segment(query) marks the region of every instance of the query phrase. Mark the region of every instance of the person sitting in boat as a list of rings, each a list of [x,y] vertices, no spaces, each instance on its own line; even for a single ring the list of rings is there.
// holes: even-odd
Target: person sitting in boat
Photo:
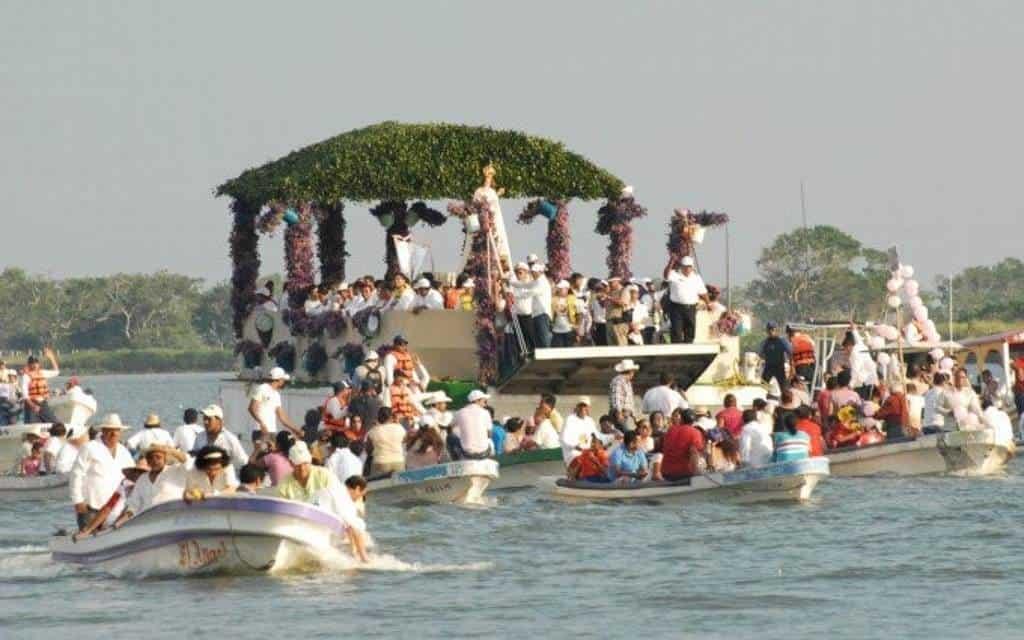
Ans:
[[[705,439],[701,432],[693,424],[696,417],[692,410],[687,409],[677,412],[678,420],[672,424],[664,436],[661,449],[663,456],[661,468],[661,472],[665,479],[671,481],[678,480],[702,473],[707,464],[704,457],[705,445]]]
[[[873,417],[874,410],[877,406],[871,401],[863,406],[870,411],[871,415],[867,415],[861,419],[860,423],[862,430],[856,442],[856,447],[861,447],[883,443],[886,439],[886,435],[882,432],[881,423]]]
[[[839,410],[847,406],[853,406],[859,409],[863,401],[859,393],[851,388],[852,380],[852,375],[850,371],[845,369],[838,372],[836,376],[836,388],[830,392],[830,400],[831,402],[830,415],[836,416]]]
[[[293,470],[288,458],[289,451],[296,441],[293,435],[285,430],[276,434],[273,444],[273,449],[261,456],[254,463],[266,471],[270,481],[270,486],[275,486]]]
[[[407,428],[412,426],[419,414],[413,403],[411,396],[411,392],[406,374],[400,370],[394,373],[393,383],[388,387],[388,403],[391,409],[392,418]]]
[[[922,434],[923,424],[922,424],[924,409],[924,396],[922,392],[924,388],[921,384],[914,380],[908,380],[906,384],[907,422],[904,426],[904,433],[907,437],[916,438]]]
[[[980,383],[980,388],[981,392],[979,397],[981,401],[988,400],[991,404],[996,406],[1001,409],[1011,406],[1009,393],[1007,387],[996,378],[989,369],[985,369],[981,372]]]
[[[43,453],[44,443],[37,439],[32,445],[29,454],[22,459],[19,466],[19,475],[27,477],[33,477],[41,475],[45,475],[45,466],[43,458]]]
[[[145,473],[140,474],[135,480],[131,491],[128,495],[124,509],[114,522],[113,526],[117,528],[129,519],[162,500],[169,494],[164,489],[167,483],[173,483],[177,486],[182,486],[183,478],[181,474],[172,474],[170,470],[172,465],[184,465],[188,457],[174,447],[161,444],[152,444],[142,452],[141,462],[145,462]],[[176,467],[180,472],[184,474],[184,467]]]
[[[362,443],[357,441],[349,441],[342,433],[334,433],[331,442],[333,451],[326,461],[324,466],[338,477],[341,482],[345,482],[350,477],[364,475],[364,462],[360,457],[362,450]]]
[[[965,369],[961,368],[957,368],[953,374],[953,383],[952,388],[947,394],[948,405],[952,407],[962,407],[970,413],[980,417],[982,413],[979,397],[972,386],[968,375]]]
[[[711,414],[711,410],[706,406],[700,406],[695,409],[696,420],[694,424],[705,433],[709,432],[717,427],[717,421]]]
[[[753,467],[763,466],[771,463],[773,451],[772,428],[759,421],[756,410],[747,408],[742,415],[744,423],[739,441],[739,456],[743,465]]]
[[[352,476],[342,484],[335,475],[325,468],[313,465],[311,455],[305,442],[297,442],[290,450],[289,457],[294,469],[277,487],[277,495],[282,498],[314,505],[332,513],[344,523],[353,554],[359,562],[368,563],[367,549],[369,544],[365,522],[358,514],[357,503],[365,497],[366,481],[360,476]]]
[[[524,451],[523,445],[526,440],[525,429],[525,422],[522,418],[516,417],[511,417],[503,423],[506,435],[503,451],[495,453],[498,454],[515,454]]]
[[[848,405],[838,410],[832,426],[828,431],[827,444],[829,449],[834,449],[856,445],[864,429],[858,421],[858,408],[853,405]]]
[[[742,412],[737,405],[737,399],[735,395],[730,393],[723,398],[723,409],[717,413],[715,417],[717,426],[722,429],[730,433],[735,439],[739,438],[743,425],[743,417]]]
[[[874,417],[883,423],[887,439],[903,437],[906,431],[906,426],[909,421],[909,406],[902,385],[894,385],[891,390],[885,384],[879,384],[873,392],[872,401],[879,405]]]
[[[569,464],[567,468],[567,474],[570,479],[580,481],[605,483],[609,482],[609,455],[598,434],[594,433],[590,437],[589,446],[581,451]]]
[[[123,523],[122,516],[126,508],[135,483],[142,475],[150,470],[145,460],[141,460],[136,464],[121,470],[122,478],[113,493],[80,530],[72,535],[72,540],[76,542],[88,536],[103,530],[120,527]]]
[[[635,400],[633,385],[633,380],[640,367],[630,359],[625,359],[616,364],[614,368],[616,375],[611,379],[609,389],[609,407],[611,415],[620,429],[628,430],[634,428]]]
[[[639,435],[634,431],[624,434],[623,443],[610,454],[608,466],[608,479],[614,483],[626,484],[645,480],[649,476],[648,461],[646,455],[640,448]]]
[[[238,482],[228,451],[218,446],[212,445],[202,446],[195,456],[195,467],[186,473],[182,498],[187,503],[200,501],[208,497],[231,494],[235,492]]]
[[[946,430],[947,419],[952,420],[952,405],[946,401],[948,388],[950,387],[948,376],[940,371],[933,375],[931,384],[924,396],[923,423],[923,433],[928,434],[941,432]]]
[[[264,434],[271,436],[278,431],[278,421],[298,438],[302,437],[302,432],[290,419],[284,410],[280,393],[287,385],[291,377],[283,368],[275,366],[270,370],[268,379],[255,387],[249,398],[248,412],[253,419],[256,427]]]
[[[332,384],[332,394],[325,402],[321,410],[323,429],[333,432],[340,432],[345,430],[347,426],[348,406],[352,393],[352,385],[346,379]]]
[[[373,476],[405,470],[404,441],[406,434],[406,429],[393,418],[390,407],[381,407],[377,419],[377,424],[368,431],[367,438],[371,460],[370,472]]]
[[[440,310],[444,308],[444,300],[442,296],[427,278],[421,276],[413,285],[414,295],[412,305],[412,313],[418,314],[424,311],[433,310]]]
[[[533,426],[531,431],[528,424],[528,432],[537,449],[557,449],[561,447],[559,434],[553,425],[549,415],[547,415],[539,408],[533,418]]]
[[[661,472],[661,464],[663,456],[658,450],[658,442],[653,435],[652,427],[649,421],[642,417],[637,423],[636,431],[641,450],[644,452],[648,459],[651,473],[651,479],[657,481],[663,479]]]
[[[482,459],[490,456],[493,444],[490,438],[491,415],[485,408],[490,396],[479,389],[474,389],[467,395],[467,405],[458,411],[454,417],[447,444],[449,454],[452,460],[469,459]],[[557,433],[555,439],[557,446]]]
[[[433,420],[428,418],[426,423],[421,422],[420,426],[411,432],[406,440],[405,464],[407,469],[415,469],[440,464],[445,448],[445,444],[437,430],[429,423]]]
[[[813,412],[809,406],[803,405],[796,410],[796,417],[797,419],[796,428],[809,436],[810,440],[810,455],[813,457],[823,456],[825,451],[825,445],[823,436],[821,426],[813,420]]]
[[[255,464],[250,463],[243,465],[239,472],[239,485],[235,492],[241,494],[245,493],[254,494],[261,492],[265,486],[266,471],[262,468]]]
[[[726,437],[720,441],[712,444],[712,449],[708,455],[710,468],[717,472],[727,472],[734,471],[742,465],[738,442],[730,437]]]
[[[78,517],[78,526],[84,530],[116,491],[123,478],[122,469],[136,466],[126,447],[120,444],[121,432],[127,428],[117,414],[109,414],[100,420],[100,435],[98,439],[90,441],[82,447],[71,469],[69,480],[71,499]]]
[[[143,425],[143,429],[129,437],[125,443],[129,450],[135,452],[142,452],[148,449],[151,445],[158,444],[169,446],[173,446],[173,438],[169,432],[162,428],[160,419],[158,415],[154,413],[150,413],[145,420]]]
[[[646,391],[641,399],[641,412],[645,414],[660,412],[664,416],[670,415],[677,408],[689,409],[689,405],[683,394],[678,391],[674,375],[668,372],[661,372],[659,376],[659,383]]]
[[[320,430],[315,432],[315,436],[312,442],[307,439],[304,440],[310,450],[315,465],[323,466],[330,453],[331,432],[326,430]],[[312,412],[320,413],[316,409],[312,409],[307,414],[309,421],[313,421]]]
[[[422,400],[425,408],[424,416],[429,415],[440,429],[447,431],[451,426],[454,415],[447,407],[452,400],[444,391],[439,391],[428,395]]]
[[[794,414],[801,404],[796,398],[791,389],[787,388],[782,390],[780,397],[780,401],[774,412],[773,431],[780,431],[784,429],[783,421],[786,415]]]
[[[239,467],[247,462],[249,457],[237,436],[224,428],[222,407],[215,405],[209,405],[201,411],[204,430],[196,439],[195,443],[196,451],[200,450],[209,446],[214,446],[228,452],[229,456]],[[233,467],[231,474],[235,474]],[[194,453],[193,457],[199,454]]]
[[[564,419],[562,415],[556,407],[557,403],[557,398],[554,394],[548,393],[542,393],[539,397],[538,405],[535,411],[535,415],[539,415],[548,420],[557,433],[561,433],[564,426]]]
[[[598,429],[602,436],[602,439],[610,450],[618,445],[615,443],[621,443],[623,432],[617,426],[611,415],[605,414],[598,419]]]
[[[1013,445],[1013,428],[1011,420],[1008,414],[989,397],[984,397],[981,402],[983,412],[981,424],[984,428],[991,429],[994,435],[996,444],[1009,447]]]
[[[183,413],[183,423],[175,429],[173,436],[174,447],[187,454],[195,449],[195,442],[198,437],[204,430],[202,426],[198,424],[199,420],[199,412],[194,408],[188,408]]]
[[[665,414],[659,411],[649,413],[648,420],[651,426],[653,437],[658,438],[664,435],[668,425]]]
[[[42,472],[47,473],[55,473],[57,457],[66,442],[67,428],[64,424],[59,422],[50,426],[48,430],[49,435],[42,447]]]
[[[809,458],[810,452],[810,436],[796,428],[797,420],[795,415],[790,414],[785,417],[784,422],[785,431],[773,433],[773,440],[774,450],[772,458],[773,462],[784,462]]]
[[[24,411],[23,420],[25,424],[40,423],[51,423],[56,421],[50,411],[47,403],[50,393],[48,380],[59,375],[59,365],[55,353],[48,347],[43,350],[43,355],[50,361],[51,369],[43,369],[39,359],[31,355],[27,360],[24,372],[21,378],[21,394],[23,399]]]
[[[564,462],[568,467],[576,457],[591,447],[591,441],[594,436],[599,434],[597,425],[590,415],[591,401],[588,396],[581,396],[577,401],[573,413],[566,418],[560,437],[560,441]]]
[[[808,379],[800,375],[798,375],[793,378],[789,389],[793,396],[799,406],[812,406],[812,399],[808,389]]]

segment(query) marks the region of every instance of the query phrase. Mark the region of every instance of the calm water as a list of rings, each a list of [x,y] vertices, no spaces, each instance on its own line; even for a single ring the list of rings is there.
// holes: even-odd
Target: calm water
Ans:
[[[271,577],[141,580],[116,579],[52,564],[44,548],[54,526],[71,524],[70,507],[62,504],[0,504],[0,638],[263,637],[271,630],[296,638],[349,637],[614,637],[945,638],[950,637],[1021,638],[1024,630],[1019,604],[1024,589],[1021,524],[1024,520],[1022,467],[1014,462],[1006,477],[990,479],[832,479],[821,486],[812,504],[780,507],[565,505],[540,500],[530,491],[503,495],[489,508],[434,507],[403,510],[370,507],[370,526],[383,555],[373,569]],[[217,397],[217,375],[96,377],[88,381],[106,410],[117,410],[136,425],[150,409],[176,418],[185,406],[201,406]]]

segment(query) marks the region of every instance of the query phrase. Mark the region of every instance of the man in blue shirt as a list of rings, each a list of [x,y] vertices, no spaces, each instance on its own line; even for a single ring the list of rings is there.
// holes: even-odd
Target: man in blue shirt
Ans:
[[[623,443],[612,454],[609,462],[608,477],[611,482],[627,483],[644,480],[648,475],[648,462],[645,454],[639,447],[638,437],[636,431],[627,431],[623,437]]]
[[[504,445],[507,437],[507,433],[502,424],[494,419],[494,410],[489,404],[486,408],[491,416],[492,426],[490,434],[494,449],[494,456],[500,456],[504,451]]]
[[[774,376],[781,390],[787,389],[788,379],[785,372],[786,363],[790,361],[792,353],[792,347],[786,339],[779,336],[776,324],[768,321],[766,328],[768,336],[763,342],[760,349],[760,355],[764,363],[762,378],[763,382],[768,383]]]

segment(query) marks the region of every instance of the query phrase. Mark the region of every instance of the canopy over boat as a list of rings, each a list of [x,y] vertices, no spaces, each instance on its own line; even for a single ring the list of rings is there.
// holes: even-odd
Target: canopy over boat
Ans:
[[[594,395],[607,393],[609,381],[615,374],[614,366],[624,359],[632,359],[640,368],[634,381],[634,387],[642,389],[657,385],[659,374],[667,372],[673,374],[684,388],[698,379],[720,353],[722,347],[717,343],[697,343],[693,344],[670,344],[615,347],[608,346],[537,349],[532,357],[497,386],[502,393],[526,395],[547,392],[558,394],[581,394]]]

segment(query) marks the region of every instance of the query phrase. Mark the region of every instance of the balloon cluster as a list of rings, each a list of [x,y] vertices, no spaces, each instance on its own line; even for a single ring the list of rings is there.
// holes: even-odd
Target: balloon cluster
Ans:
[[[929,317],[929,312],[920,295],[920,286],[918,281],[914,279],[914,268],[909,265],[899,265],[892,273],[886,284],[888,293],[887,304],[893,310],[899,309],[906,304],[909,308],[911,316],[918,326],[918,331],[924,343],[938,343],[941,339],[934,322]],[[874,327],[876,336],[888,341],[896,341],[899,337],[899,328],[889,325],[878,325]]]

